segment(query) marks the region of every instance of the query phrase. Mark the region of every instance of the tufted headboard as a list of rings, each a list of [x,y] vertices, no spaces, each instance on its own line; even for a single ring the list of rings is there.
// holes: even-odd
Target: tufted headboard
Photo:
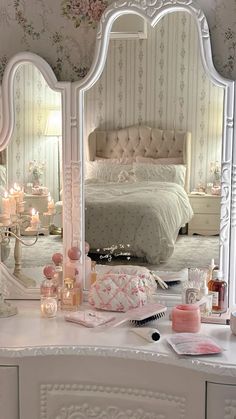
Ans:
[[[190,183],[191,149],[191,133],[189,132],[173,130],[163,130],[156,128],[151,128],[147,126],[139,125],[141,126],[133,126],[116,130],[102,130],[96,129],[88,136],[88,156],[91,161],[101,158],[107,159],[116,158],[134,157],[138,156],[156,158],[163,158],[178,157],[182,158],[182,163],[186,165],[186,178],[185,189],[189,193]]]

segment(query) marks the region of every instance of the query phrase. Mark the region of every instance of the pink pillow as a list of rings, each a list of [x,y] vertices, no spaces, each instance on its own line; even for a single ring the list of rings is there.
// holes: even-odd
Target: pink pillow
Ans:
[[[173,164],[183,164],[183,158],[181,157],[160,158],[152,158],[139,156],[137,157],[136,158],[136,162],[141,163],[162,164],[166,165]]]

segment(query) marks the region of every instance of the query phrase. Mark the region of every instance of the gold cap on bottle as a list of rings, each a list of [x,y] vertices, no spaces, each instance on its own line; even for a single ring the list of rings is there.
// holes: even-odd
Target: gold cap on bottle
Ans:
[[[70,289],[74,288],[74,280],[71,278],[68,277],[64,279],[64,283],[67,288]]]

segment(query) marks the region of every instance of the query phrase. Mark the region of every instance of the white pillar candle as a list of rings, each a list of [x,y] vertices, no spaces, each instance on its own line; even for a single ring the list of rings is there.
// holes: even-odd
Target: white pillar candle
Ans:
[[[9,193],[5,192],[4,197],[2,199],[2,210],[3,214],[7,216],[9,219],[10,217],[11,212],[10,205],[10,200],[8,196],[8,194]]]
[[[10,192],[9,198],[10,202],[10,210],[12,215],[15,215],[16,213],[16,200],[14,196],[11,192],[11,189]]]
[[[55,206],[54,201],[51,197],[49,193],[48,202],[48,212],[51,214],[55,213],[54,212]]]
[[[9,192],[13,191],[12,192],[14,197],[15,197],[16,201],[16,203],[20,202],[19,191],[20,189],[18,185],[16,184],[18,183],[14,183],[13,188],[14,189]]]
[[[23,202],[24,200],[24,190],[22,189],[20,189],[18,193],[19,194],[19,198],[20,202]]]
[[[38,228],[40,221],[39,217],[39,213],[33,208],[32,210],[31,221],[31,227],[34,227],[36,229]]]

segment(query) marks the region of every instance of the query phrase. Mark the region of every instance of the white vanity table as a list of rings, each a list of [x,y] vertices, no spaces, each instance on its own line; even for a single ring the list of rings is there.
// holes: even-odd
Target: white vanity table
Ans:
[[[40,317],[39,302],[17,302],[19,315],[1,320],[0,345],[0,359],[1,419],[33,419],[116,418],[144,418],[213,419],[234,418],[236,414],[236,336],[232,335],[229,326],[202,324],[201,332],[214,338],[225,349],[221,355],[197,357],[178,357],[167,344],[166,337],[172,333],[170,321],[164,319],[157,321],[156,325],[161,333],[161,338],[159,342],[151,344],[131,332],[127,326],[113,328],[89,329],[65,321],[61,312],[57,318],[45,319]]]

